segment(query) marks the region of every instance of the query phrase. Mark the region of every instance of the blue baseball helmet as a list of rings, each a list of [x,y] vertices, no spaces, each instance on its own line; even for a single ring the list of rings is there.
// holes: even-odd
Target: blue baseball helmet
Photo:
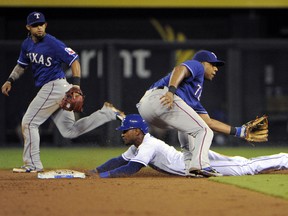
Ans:
[[[128,115],[124,118],[120,127],[116,128],[116,130],[124,131],[125,130],[135,129],[137,128],[141,130],[144,134],[147,134],[148,132],[148,126],[145,120],[138,114],[130,114]]]

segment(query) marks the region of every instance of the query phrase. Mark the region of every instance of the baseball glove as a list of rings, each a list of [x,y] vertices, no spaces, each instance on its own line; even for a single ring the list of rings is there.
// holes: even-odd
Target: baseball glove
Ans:
[[[250,121],[245,124],[244,126],[246,130],[245,131],[245,135],[244,139],[250,142],[264,142],[268,141],[268,116],[264,115],[261,117],[256,117],[256,119]]]
[[[60,105],[61,108],[68,111],[81,112],[83,111],[84,97],[84,96],[80,88],[76,87],[72,87],[66,92],[64,97],[61,102]]]

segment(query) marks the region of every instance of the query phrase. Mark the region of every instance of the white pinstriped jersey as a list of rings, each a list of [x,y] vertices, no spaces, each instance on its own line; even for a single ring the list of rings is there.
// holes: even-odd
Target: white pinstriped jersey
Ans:
[[[137,148],[133,145],[129,147],[127,151],[122,154],[123,158],[128,161],[132,161],[140,163],[146,166],[150,166],[155,169],[159,171],[163,171],[172,174],[180,175],[185,176],[185,167],[183,154],[179,151],[177,151],[174,147],[170,146],[164,142],[152,136],[148,132],[145,136],[141,145]],[[219,172],[226,176],[252,175],[257,174],[265,170],[274,169],[278,170],[283,169],[288,169],[288,154],[284,153],[281,153],[267,156],[263,156],[249,159],[239,156],[232,156],[232,157],[220,154],[210,150],[209,153],[209,157],[211,164],[211,166]]]
[[[130,160],[136,162],[141,163],[146,166],[149,165],[157,170],[161,170],[168,173],[180,175],[184,175],[184,169],[185,167],[183,161],[184,161],[182,153],[178,151],[173,147],[168,145],[164,142],[152,136],[148,132],[145,136],[141,145],[137,149],[133,144],[127,151],[122,154],[122,156],[125,160],[130,161]]]

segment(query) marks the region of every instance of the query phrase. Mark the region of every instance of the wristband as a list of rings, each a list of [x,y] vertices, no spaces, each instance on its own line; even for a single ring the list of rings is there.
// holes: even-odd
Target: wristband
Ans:
[[[78,77],[73,77],[72,84],[75,85],[80,86],[80,79],[82,78]]]
[[[235,135],[236,137],[245,138],[246,134],[246,127],[244,126],[240,126],[242,127],[236,127],[236,134]]]
[[[110,175],[109,171],[104,172],[100,173],[99,172],[99,177],[104,178],[109,178],[110,176]]]
[[[12,84],[11,85],[14,83],[14,79],[10,77],[9,77],[7,81],[8,81]]]
[[[174,94],[175,94],[175,93],[177,89],[176,87],[171,85],[171,86],[168,87],[168,91]]]
[[[232,127],[231,125],[230,134],[231,135],[236,135],[237,130],[236,127]]]

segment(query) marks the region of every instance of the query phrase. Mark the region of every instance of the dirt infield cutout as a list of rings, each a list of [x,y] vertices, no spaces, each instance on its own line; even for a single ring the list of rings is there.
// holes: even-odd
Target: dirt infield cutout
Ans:
[[[35,215],[48,216],[68,215],[73,216],[79,215],[88,216],[103,215],[107,216],[120,215],[133,215],[142,216],[153,215],[157,216],[178,215],[207,215],[226,216],[243,215],[264,216],[269,215],[286,216],[288,211],[288,201],[229,185],[214,182],[208,179],[191,179],[183,177],[171,176],[158,173],[150,169],[144,169],[132,177],[123,178],[101,179],[97,175],[88,177],[84,179],[38,179],[37,174],[15,173],[5,170],[0,170],[0,183],[1,195],[0,202],[1,216]]]

